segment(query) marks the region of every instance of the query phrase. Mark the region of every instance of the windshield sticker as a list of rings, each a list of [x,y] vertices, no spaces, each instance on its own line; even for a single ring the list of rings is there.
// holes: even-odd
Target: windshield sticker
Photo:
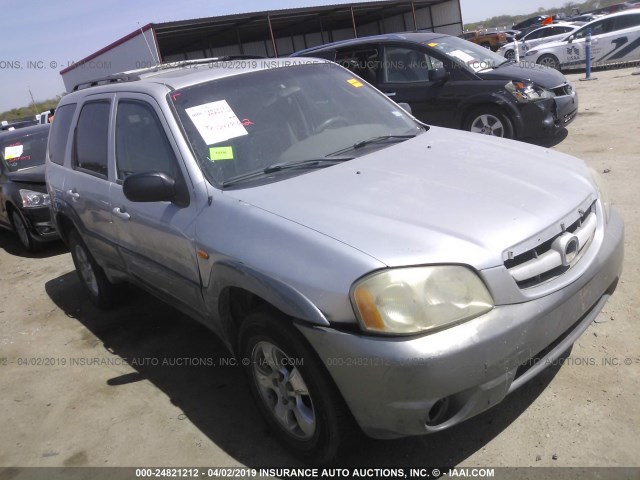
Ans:
[[[6,146],[4,152],[4,157],[7,161],[11,159],[17,159],[22,156],[24,146],[20,144],[15,144],[17,145]]]
[[[249,134],[248,133],[225,99],[218,101],[184,109],[196,127],[206,144],[210,145]]]
[[[428,46],[433,48],[434,47],[438,46],[438,44],[436,43],[429,43]]]
[[[451,52],[450,51],[449,55],[461,60],[470,67],[476,71],[482,69],[482,63],[470,55],[460,50],[455,50]]]
[[[241,122],[243,126],[249,126],[256,125],[251,120],[244,118]]]
[[[234,158],[233,146],[227,146],[223,147],[209,147],[209,159],[212,161],[231,160],[235,159]]]
[[[363,86],[363,83],[354,78],[347,80],[347,82],[356,88],[359,88]]]

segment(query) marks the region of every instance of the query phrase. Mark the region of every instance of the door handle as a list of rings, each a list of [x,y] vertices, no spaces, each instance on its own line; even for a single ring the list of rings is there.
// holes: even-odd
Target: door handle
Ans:
[[[70,189],[72,190],[67,190],[66,193],[74,200],[75,200],[79,199],[80,195],[80,194],[75,191],[75,189]]]
[[[386,92],[385,95],[389,97],[393,97],[397,95],[397,93],[395,92]]]
[[[124,210],[124,207],[117,207],[112,210],[112,211],[114,215],[121,219],[126,221],[130,219],[130,215]]]

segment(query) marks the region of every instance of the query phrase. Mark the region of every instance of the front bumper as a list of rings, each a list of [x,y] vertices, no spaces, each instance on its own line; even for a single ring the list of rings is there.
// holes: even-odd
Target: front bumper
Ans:
[[[518,138],[530,138],[552,136],[556,134],[571,123],[577,117],[579,105],[578,96],[573,86],[570,95],[559,96],[549,100],[538,102],[519,104],[519,114],[516,120],[516,129]]]
[[[20,210],[27,223],[27,227],[31,236],[35,241],[42,242],[46,242],[60,239],[54,224],[51,219],[51,212],[49,207],[28,208],[24,208]]]
[[[598,255],[581,278],[564,288],[544,297],[525,303],[495,307],[491,312],[468,322],[430,335],[408,338],[363,336],[324,327],[297,326],[324,362],[355,418],[365,433],[376,438],[388,438],[429,433],[446,429],[491,407],[559,358],[589,326],[601,310],[614,289],[622,270],[624,225],[618,214],[613,211]]]

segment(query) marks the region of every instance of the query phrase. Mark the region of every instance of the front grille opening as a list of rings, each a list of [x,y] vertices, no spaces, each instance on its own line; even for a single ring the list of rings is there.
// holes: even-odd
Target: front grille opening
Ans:
[[[557,277],[563,274],[571,268],[587,250],[591,242],[591,239],[588,243],[580,247],[580,251],[570,266],[559,266],[530,279],[516,282],[519,288],[523,289],[533,287]],[[504,261],[504,265],[508,269],[518,266],[535,259],[541,255],[549,251],[555,239],[565,232],[562,232],[536,246],[536,247]],[[574,222],[564,229],[566,232],[575,233],[583,224],[590,215],[596,211],[596,202],[593,202],[589,208]]]

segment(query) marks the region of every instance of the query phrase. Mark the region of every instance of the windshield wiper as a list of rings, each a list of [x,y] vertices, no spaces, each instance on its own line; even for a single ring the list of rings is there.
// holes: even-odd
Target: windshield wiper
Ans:
[[[372,144],[383,142],[389,140],[395,140],[400,141],[409,139],[414,138],[418,135],[414,134],[409,134],[407,135],[389,135],[374,137],[370,139],[366,140],[359,141],[350,146],[327,155],[327,157],[331,157],[334,155],[339,155],[346,152],[359,149]]]
[[[505,61],[500,63],[500,64],[483,68],[477,71],[476,73],[479,73],[487,70],[491,70],[499,68],[507,64],[514,63],[516,62],[511,60],[507,60]]]
[[[225,187],[244,181],[284,170],[296,168],[323,168],[336,163],[348,161],[354,159],[354,157],[346,156],[342,157],[320,158],[277,163],[270,165],[263,169],[258,170],[232,177],[222,183],[222,186]]]

